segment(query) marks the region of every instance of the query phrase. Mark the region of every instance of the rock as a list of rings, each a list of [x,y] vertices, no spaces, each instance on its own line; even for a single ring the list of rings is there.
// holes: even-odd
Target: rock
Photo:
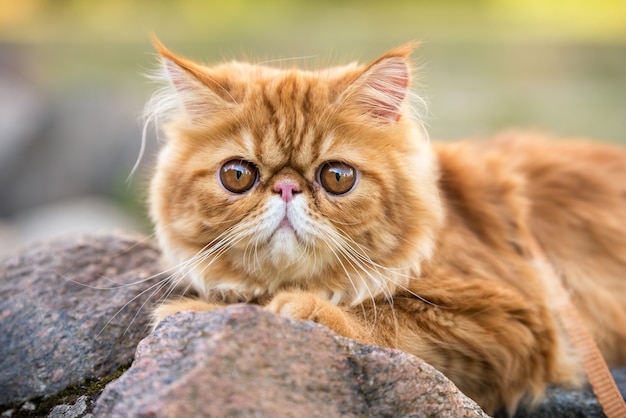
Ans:
[[[555,387],[550,388],[547,392],[545,398],[541,400],[531,412],[521,411],[515,417],[520,418],[529,416],[541,418],[605,418],[597,399],[588,385],[584,390],[576,391],[563,388]],[[613,377],[621,392],[622,396],[626,398],[626,367],[612,370]]]
[[[111,417],[152,416],[157,417],[206,416],[322,416],[416,416],[475,417],[486,416],[475,403],[464,395],[444,376],[423,361],[401,351],[365,345],[339,336],[322,326],[306,321],[291,321],[252,305],[232,305],[212,312],[184,312],[166,319],[155,332],[140,343],[133,366],[119,379],[108,386],[98,400],[93,415]]]
[[[81,196],[83,197],[63,200],[22,211],[7,223],[0,223],[0,258],[14,248],[20,248],[41,241],[51,239],[60,235],[96,233],[100,231],[109,231],[113,229],[138,230],[142,223],[130,214],[114,201],[101,196]]]
[[[22,106],[23,113],[16,113],[14,124],[36,125],[39,129],[23,133],[17,147],[5,150],[0,145],[0,161],[9,160],[11,164],[6,177],[0,177],[0,217],[8,219],[26,210],[62,200],[88,195],[96,195],[132,199],[143,182],[140,172],[129,185],[125,182],[138,156],[141,143],[141,125],[136,119],[143,106],[143,99],[123,88],[109,86],[103,89],[75,89],[71,92],[40,99],[41,110],[34,116],[34,107]],[[156,145],[156,141],[151,140],[146,143],[148,149],[145,155],[150,155],[150,149]],[[0,174],[6,170],[0,166]],[[0,131],[0,142],[4,135]]]
[[[97,416],[188,416],[192,415],[275,416],[420,416],[432,414],[439,416],[485,416],[477,405],[460,393],[445,377],[417,358],[399,351],[366,345],[340,337],[324,327],[308,322],[284,319],[253,305],[235,305],[211,312],[178,314],[165,320],[154,332],[142,340],[148,333],[148,304],[162,297],[157,282],[159,250],[153,243],[140,236],[116,233],[104,235],[75,235],[36,245],[0,262],[0,416],[92,417],[92,412]],[[576,391],[552,388],[531,414],[519,413],[517,417],[602,417],[597,401],[590,390]],[[625,368],[613,371],[621,390],[626,388]],[[135,348],[137,357],[129,370],[121,374],[134,357]]]
[[[36,138],[44,136],[48,120],[43,89],[34,82],[30,71],[32,63],[27,60],[22,49],[4,43],[0,48],[0,114],[0,196],[4,196],[0,203],[0,215],[6,215],[5,208],[14,204],[9,197],[10,192],[19,182],[19,176],[15,174],[23,169],[29,154],[35,147]]]
[[[70,418],[85,417],[92,414],[87,414],[88,404],[90,401],[87,396],[80,396],[77,400],[73,405],[58,405],[54,407],[48,416],[48,418]]]
[[[9,224],[0,220],[0,259],[14,251],[18,236],[12,225]]]
[[[159,272],[158,262],[159,252],[154,244],[138,236],[120,233],[113,235],[72,236],[36,245],[0,262],[0,406],[41,396],[46,397],[54,395],[68,386],[93,378],[108,376],[122,365],[131,362],[136,344],[148,333],[149,310],[145,303],[161,297],[156,278],[148,279]]]

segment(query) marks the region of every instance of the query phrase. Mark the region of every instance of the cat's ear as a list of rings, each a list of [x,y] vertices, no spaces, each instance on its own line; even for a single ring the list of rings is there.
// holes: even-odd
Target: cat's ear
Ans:
[[[153,37],[153,43],[161,56],[162,74],[169,82],[173,88],[178,99],[189,116],[194,120],[206,119],[235,105],[234,101],[230,95],[230,81],[224,78],[220,79],[209,73],[207,69],[177,55],[168,50],[159,40]]]
[[[354,108],[360,113],[368,114],[376,120],[385,122],[398,121],[402,116],[403,108],[410,90],[411,72],[409,57],[416,44],[409,43],[388,52],[364,68],[354,81],[349,85],[342,95],[340,101]]]

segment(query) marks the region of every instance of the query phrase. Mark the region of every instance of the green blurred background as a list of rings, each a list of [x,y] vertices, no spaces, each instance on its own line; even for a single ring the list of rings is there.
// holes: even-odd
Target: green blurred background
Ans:
[[[560,136],[584,136],[599,140],[626,143],[626,0],[485,0],[289,1],[281,0],[191,1],[154,1],[0,0],[0,254],[35,239],[61,232],[118,226],[150,231],[143,212],[145,182],[157,145],[153,134],[149,138],[149,150],[138,174],[127,184],[126,180],[138,153],[141,135],[139,118],[143,104],[154,88],[143,76],[156,62],[149,35],[155,33],[169,48],[181,54],[209,63],[232,58],[259,60],[288,58],[308,67],[357,59],[364,62],[410,39],[423,41],[414,58],[418,69],[416,90],[429,104],[425,116],[432,138],[446,140],[483,136],[508,128],[538,129]]]

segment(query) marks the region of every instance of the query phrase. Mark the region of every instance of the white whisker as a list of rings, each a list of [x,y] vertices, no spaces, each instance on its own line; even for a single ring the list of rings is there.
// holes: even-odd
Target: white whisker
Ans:
[[[136,295],[127,302],[119,309],[117,311],[105,324],[97,335],[98,338],[107,326],[111,324],[114,319],[129,305],[149,291],[153,289],[162,285],[167,279],[163,279],[145,289]],[[133,318],[127,327],[127,331],[132,324],[141,310],[138,310],[133,317]]]

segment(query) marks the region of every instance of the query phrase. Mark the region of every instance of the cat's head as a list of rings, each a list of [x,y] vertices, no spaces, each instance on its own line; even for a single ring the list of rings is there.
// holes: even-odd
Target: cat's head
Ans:
[[[285,288],[304,289],[322,295],[333,302],[354,304],[377,295],[388,294],[406,283],[410,275],[419,274],[419,263],[430,256],[441,217],[436,165],[425,134],[413,116],[409,101],[411,74],[409,59],[411,45],[391,50],[367,66],[352,65],[312,71],[233,62],[207,67],[176,56],[156,41],[162,64],[161,77],[167,86],[153,97],[147,108],[149,118],[159,120],[166,139],[159,156],[150,191],[151,214],[160,244],[178,279],[208,298],[221,295],[230,300],[246,300],[267,296]]]

